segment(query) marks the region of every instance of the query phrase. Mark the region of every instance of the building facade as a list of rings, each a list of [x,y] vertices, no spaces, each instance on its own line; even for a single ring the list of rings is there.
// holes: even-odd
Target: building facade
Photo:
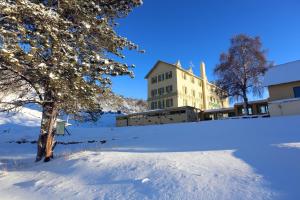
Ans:
[[[248,107],[249,115],[245,116],[245,113],[243,103],[237,103],[232,107],[216,109],[206,110],[200,112],[200,120],[214,120],[230,118],[241,118],[239,117],[246,118],[269,117],[268,103],[268,99],[262,99],[264,100],[250,101],[248,103]]]
[[[117,116],[116,119],[116,127],[129,126],[149,125],[160,124],[176,123],[187,122],[192,122],[199,121],[199,110],[195,108],[187,106],[184,107],[172,108],[171,108],[156,110],[152,110],[147,112],[135,113],[127,115]]]
[[[268,70],[265,76],[264,85],[268,87],[269,95],[269,111],[271,116],[290,115],[300,115],[300,60],[291,62],[275,66]]]
[[[150,110],[170,108],[175,107],[190,106],[201,110],[221,108],[225,108],[229,106],[228,99],[221,99],[217,94],[216,90],[217,86],[209,82],[206,75],[205,68],[205,64],[202,62],[200,66],[201,76],[197,76],[193,73],[192,68],[188,70],[183,69],[179,61],[175,64],[172,64],[161,61],[158,61],[146,76],[148,83],[148,99],[147,97],[148,107]]]

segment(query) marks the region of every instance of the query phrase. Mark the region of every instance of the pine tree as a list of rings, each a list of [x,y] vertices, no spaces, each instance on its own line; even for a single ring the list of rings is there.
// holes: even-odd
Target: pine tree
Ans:
[[[270,64],[267,60],[265,54],[265,50],[262,49],[262,44],[259,37],[252,38],[246,35],[241,34],[236,36],[231,39],[231,45],[227,53],[222,53],[220,57],[220,64],[218,64],[214,70],[214,72],[217,77],[216,84],[220,87],[219,93],[221,97],[234,97],[239,98],[239,97],[243,98],[245,114],[247,115],[249,114],[248,107],[248,94],[251,93],[255,95],[261,96],[263,91],[262,82],[262,78],[268,68],[269,68]]]
[[[109,58],[107,54],[113,54],[119,57],[123,58],[122,50],[126,48],[130,50],[139,50],[137,45],[118,35],[114,29],[116,25],[115,20],[126,16],[136,7],[142,4],[142,0],[31,0],[1,0],[0,5],[0,90],[6,96],[10,96],[10,100],[0,99],[2,111],[8,111],[32,103],[41,105],[42,111],[41,129],[38,141],[38,149],[36,161],[43,159],[48,162],[53,155],[54,135],[54,127],[59,113],[63,112],[70,114],[78,115],[83,111],[96,114],[101,108],[96,98],[106,91],[111,83],[110,76],[125,75],[133,76],[132,67]]]

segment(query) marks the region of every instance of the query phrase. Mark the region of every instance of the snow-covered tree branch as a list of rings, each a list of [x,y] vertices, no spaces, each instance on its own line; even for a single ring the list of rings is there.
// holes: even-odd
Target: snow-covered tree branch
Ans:
[[[124,75],[133,76],[131,66],[116,61],[107,57],[107,52],[123,58],[122,50],[126,48],[132,50],[139,50],[138,46],[125,38],[118,35],[114,30],[116,18],[125,17],[136,7],[142,4],[142,0],[124,0],[120,1],[102,0],[47,0],[2,0],[0,4],[0,35],[1,39],[0,52],[0,91],[5,95],[0,100],[0,105],[9,110],[30,103],[37,103],[43,106],[43,118],[41,124],[41,132],[38,144],[37,162],[43,158],[48,161],[52,155],[53,137],[53,128],[59,112],[74,114],[86,109],[90,112],[97,111],[101,108],[96,98],[107,89],[111,83],[109,76]],[[10,101],[6,101],[8,95],[12,96]]]

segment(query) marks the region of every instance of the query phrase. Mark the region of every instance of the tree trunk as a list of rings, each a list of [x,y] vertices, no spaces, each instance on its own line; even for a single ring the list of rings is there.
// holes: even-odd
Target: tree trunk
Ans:
[[[42,117],[40,134],[38,139],[37,148],[36,162],[40,161],[41,159],[45,158],[44,161],[47,162],[53,157],[53,148],[55,144],[54,139],[55,131],[54,126],[57,118],[58,112],[55,103],[50,102],[52,103],[44,103],[43,108],[43,112]]]
[[[248,104],[249,106],[248,102],[248,98],[246,92],[243,92],[243,101],[244,99],[243,106],[245,112],[244,115],[249,115]]]

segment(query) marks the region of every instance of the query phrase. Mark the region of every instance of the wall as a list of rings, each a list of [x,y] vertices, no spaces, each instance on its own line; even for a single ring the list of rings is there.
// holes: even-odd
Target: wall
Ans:
[[[202,89],[203,81],[194,75],[190,73],[188,73],[180,69],[177,69],[177,81],[178,101],[178,106],[191,106],[200,109],[204,109],[203,100],[203,94]],[[187,91],[186,95],[183,87],[186,87]],[[192,91],[195,91],[195,97],[192,92]],[[194,79],[194,83],[193,84],[192,79]],[[185,74],[185,80],[183,74]]]
[[[221,100],[215,91],[216,86],[210,83],[205,79],[196,76],[192,73],[190,73],[180,69],[177,69],[177,81],[178,101],[178,105],[181,106],[191,106],[200,109],[209,109],[225,107],[229,107],[229,103],[228,98],[224,100]],[[187,94],[185,94],[184,87],[188,88],[187,89]],[[207,101],[207,105],[205,107],[205,97]],[[186,78],[184,80],[184,75],[182,74],[186,74]],[[194,96],[192,91],[195,91],[195,96]],[[191,80],[194,79],[194,82]],[[212,96],[212,100],[211,102],[211,98]]]
[[[163,62],[159,62],[157,67],[152,71],[147,80],[148,82],[148,100],[147,98],[148,104],[148,108],[151,109],[151,103],[152,101],[165,100],[166,102],[166,99],[173,97],[173,105],[177,107],[176,101],[175,103],[176,98],[174,98],[177,94],[176,87],[177,89],[176,84],[177,80],[176,79],[176,68],[168,64]],[[170,71],[172,71],[172,78],[170,79],[166,79],[166,77],[163,81],[155,83],[151,83],[151,81],[152,77],[157,76],[160,74],[164,74]],[[151,91],[154,89],[162,88],[163,87],[165,88],[165,92],[164,95],[153,97],[151,97]],[[166,86],[172,85],[173,89],[173,90],[171,93],[167,94],[166,91]]]
[[[295,98],[294,95],[293,87],[300,86],[300,81],[296,81],[298,82],[295,82],[283,84],[271,86],[268,87],[269,93],[270,98],[268,99],[271,101],[277,100],[288,99]]]
[[[154,124],[164,124],[173,123],[198,121],[198,115],[197,110],[193,109],[192,110],[184,108],[180,109],[175,108],[175,109],[170,110],[160,111],[148,113],[137,113],[133,115],[124,116],[118,117],[116,119],[116,125],[117,127],[128,126],[149,125]]]
[[[295,98],[295,99],[283,101],[271,102],[269,104],[269,111],[271,116],[275,116],[290,115],[300,115],[300,98]]]

